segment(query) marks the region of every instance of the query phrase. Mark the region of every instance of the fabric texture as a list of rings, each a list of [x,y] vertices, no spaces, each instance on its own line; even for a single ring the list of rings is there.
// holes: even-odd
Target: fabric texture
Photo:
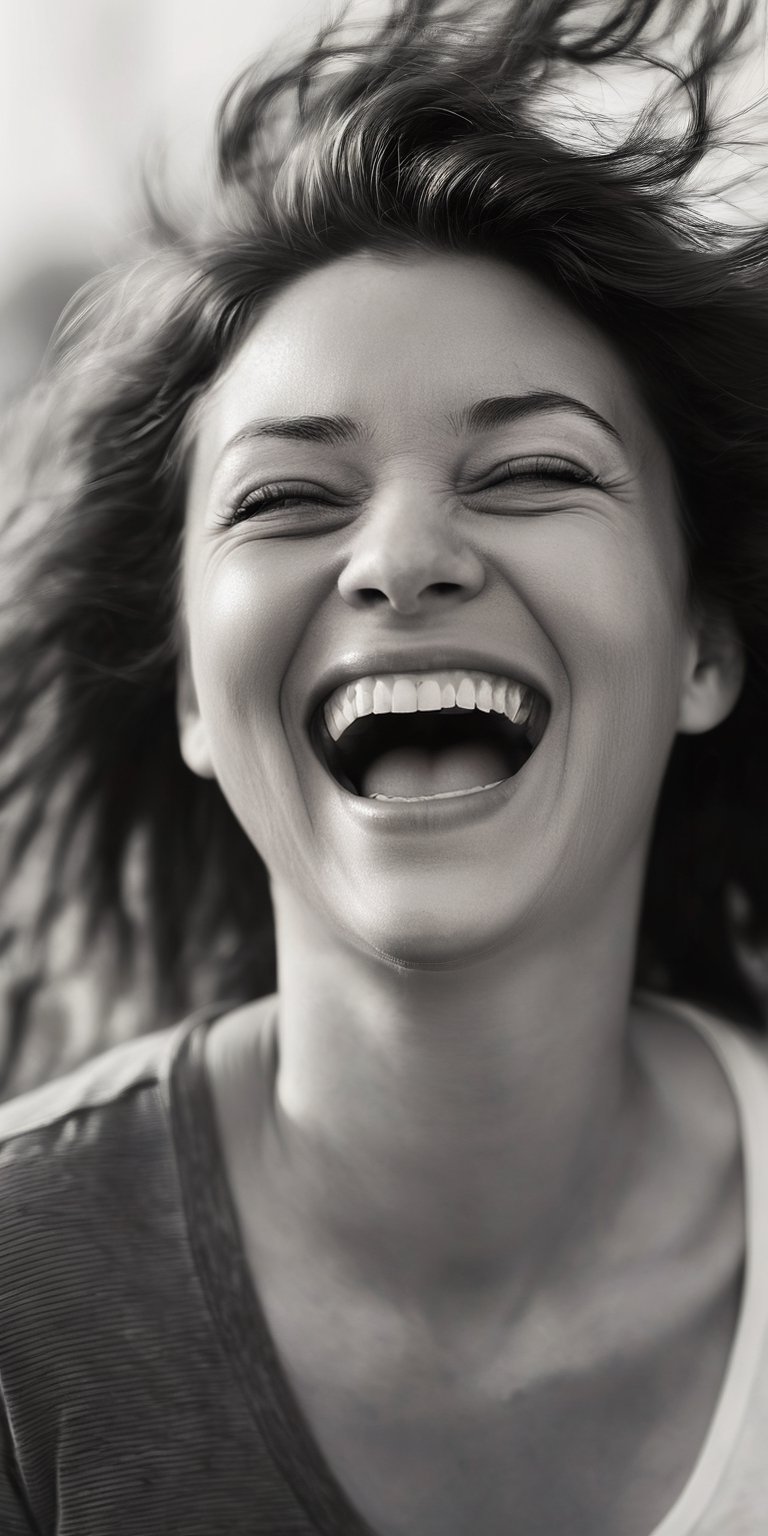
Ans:
[[[301,1416],[274,1349],[244,1257],[218,1136],[204,1053],[209,1012],[111,1050],[57,1082],[0,1106],[0,1533],[4,1536],[115,1536],[133,1532],[147,1536],[374,1536],[337,1485]],[[768,1528],[768,1063],[764,1043],[688,1006],[657,998],[660,1005],[685,1013],[719,1058],[739,1108],[744,1157],[748,1255],[741,1313],[720,1397],[705,1443],[681,1497],[651,1536],[765,1536]]]

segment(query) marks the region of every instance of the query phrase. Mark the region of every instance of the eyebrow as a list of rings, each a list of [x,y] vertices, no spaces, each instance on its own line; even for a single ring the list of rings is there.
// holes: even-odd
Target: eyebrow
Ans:
[[[447,413],[446,420],[457,435],[467,431],[487,431],[538,414],[555,411],[576,414],[596,425],[624,447],[623,441],[615,426],[594,409],[578,398],[555,392],[533,391],[520,395],[488,397],[458,411]],[[269,438],[314,443],[331,446],[346,442],[359,442],[370,435],[361,423],[344,414],[326,416],[271,417],[250,422],[231,438],[225,446],[224,453],[241,442],[254,438]]]
[[[596,425],[624,447],[623,441],[616,427],[598,412],[578,398],[555,392],[533,391],[522,395],[489,397],[450,415],[448,419],[457,432],[464,430],[477,431],[489,430],[544,412],[566,412],[578,415]]]
[[[245,440],[253,438],[272,438],[303,441],[333,446],[339,443],[360,440],[367,435],[361,424],[342,414],[330,416],[304,416],[285,418],[281,417],[267,418],[250,422],[227,442],[226,449],[230,448]]]

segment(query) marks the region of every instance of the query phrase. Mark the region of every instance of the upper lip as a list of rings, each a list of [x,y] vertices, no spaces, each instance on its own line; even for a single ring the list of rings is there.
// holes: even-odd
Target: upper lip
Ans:
[[[463,648],[430,648],[426,647],[348,654],[323,672],[312,688],[307,707],[307,722],[309,726],[319,708],[339,686],[366,676],[414,673],[428,673],[445,670],[479,671],[510,678],[534,689],[549,702],[549,695],[543,683],[524,662]]]

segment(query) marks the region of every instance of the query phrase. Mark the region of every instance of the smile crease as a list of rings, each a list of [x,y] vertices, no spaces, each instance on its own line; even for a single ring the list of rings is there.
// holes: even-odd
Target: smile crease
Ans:
[[[542,739],[549,712],[548,703],[536,688],[508,676],[478,670],[453,669],[362,676],[340,684],[321,705],[316,723],[315,740],[331,773],[344,789],[370,799],[409,802],[447,799],[491,789],[518,773]],[[417,755],[420,763],[434,765],[447,759],[445,754],[468,754],[483,763],[483,750],[488,763],[496,764],[497,772],[488,782],[463,782],[460,787],[436,788],[426,793],[385,793],[367,786],[375,762],[393,753]]]

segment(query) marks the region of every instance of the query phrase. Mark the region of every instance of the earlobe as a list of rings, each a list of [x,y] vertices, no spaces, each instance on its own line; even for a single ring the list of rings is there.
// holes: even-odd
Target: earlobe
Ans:
[[[193,683],[187,665],[181,664],[177,689],[177,716],[179,741],[182,758],[189,769],[200,777],[211,779],[215,776],[207,730],[201,716]]]
[[[730,620],[722,618],[715,623],[710,622],[690,645],[680,703],[678,730],[683,733],[703,733],[717,726],[730,714],[738,699],[743,685],[746,663],[743,644]]]
[[[200,715],[189,715],[179,724],[179,736],[181,753],[185,763],[198,776],[211,779],[215,776],[206,729]]]

